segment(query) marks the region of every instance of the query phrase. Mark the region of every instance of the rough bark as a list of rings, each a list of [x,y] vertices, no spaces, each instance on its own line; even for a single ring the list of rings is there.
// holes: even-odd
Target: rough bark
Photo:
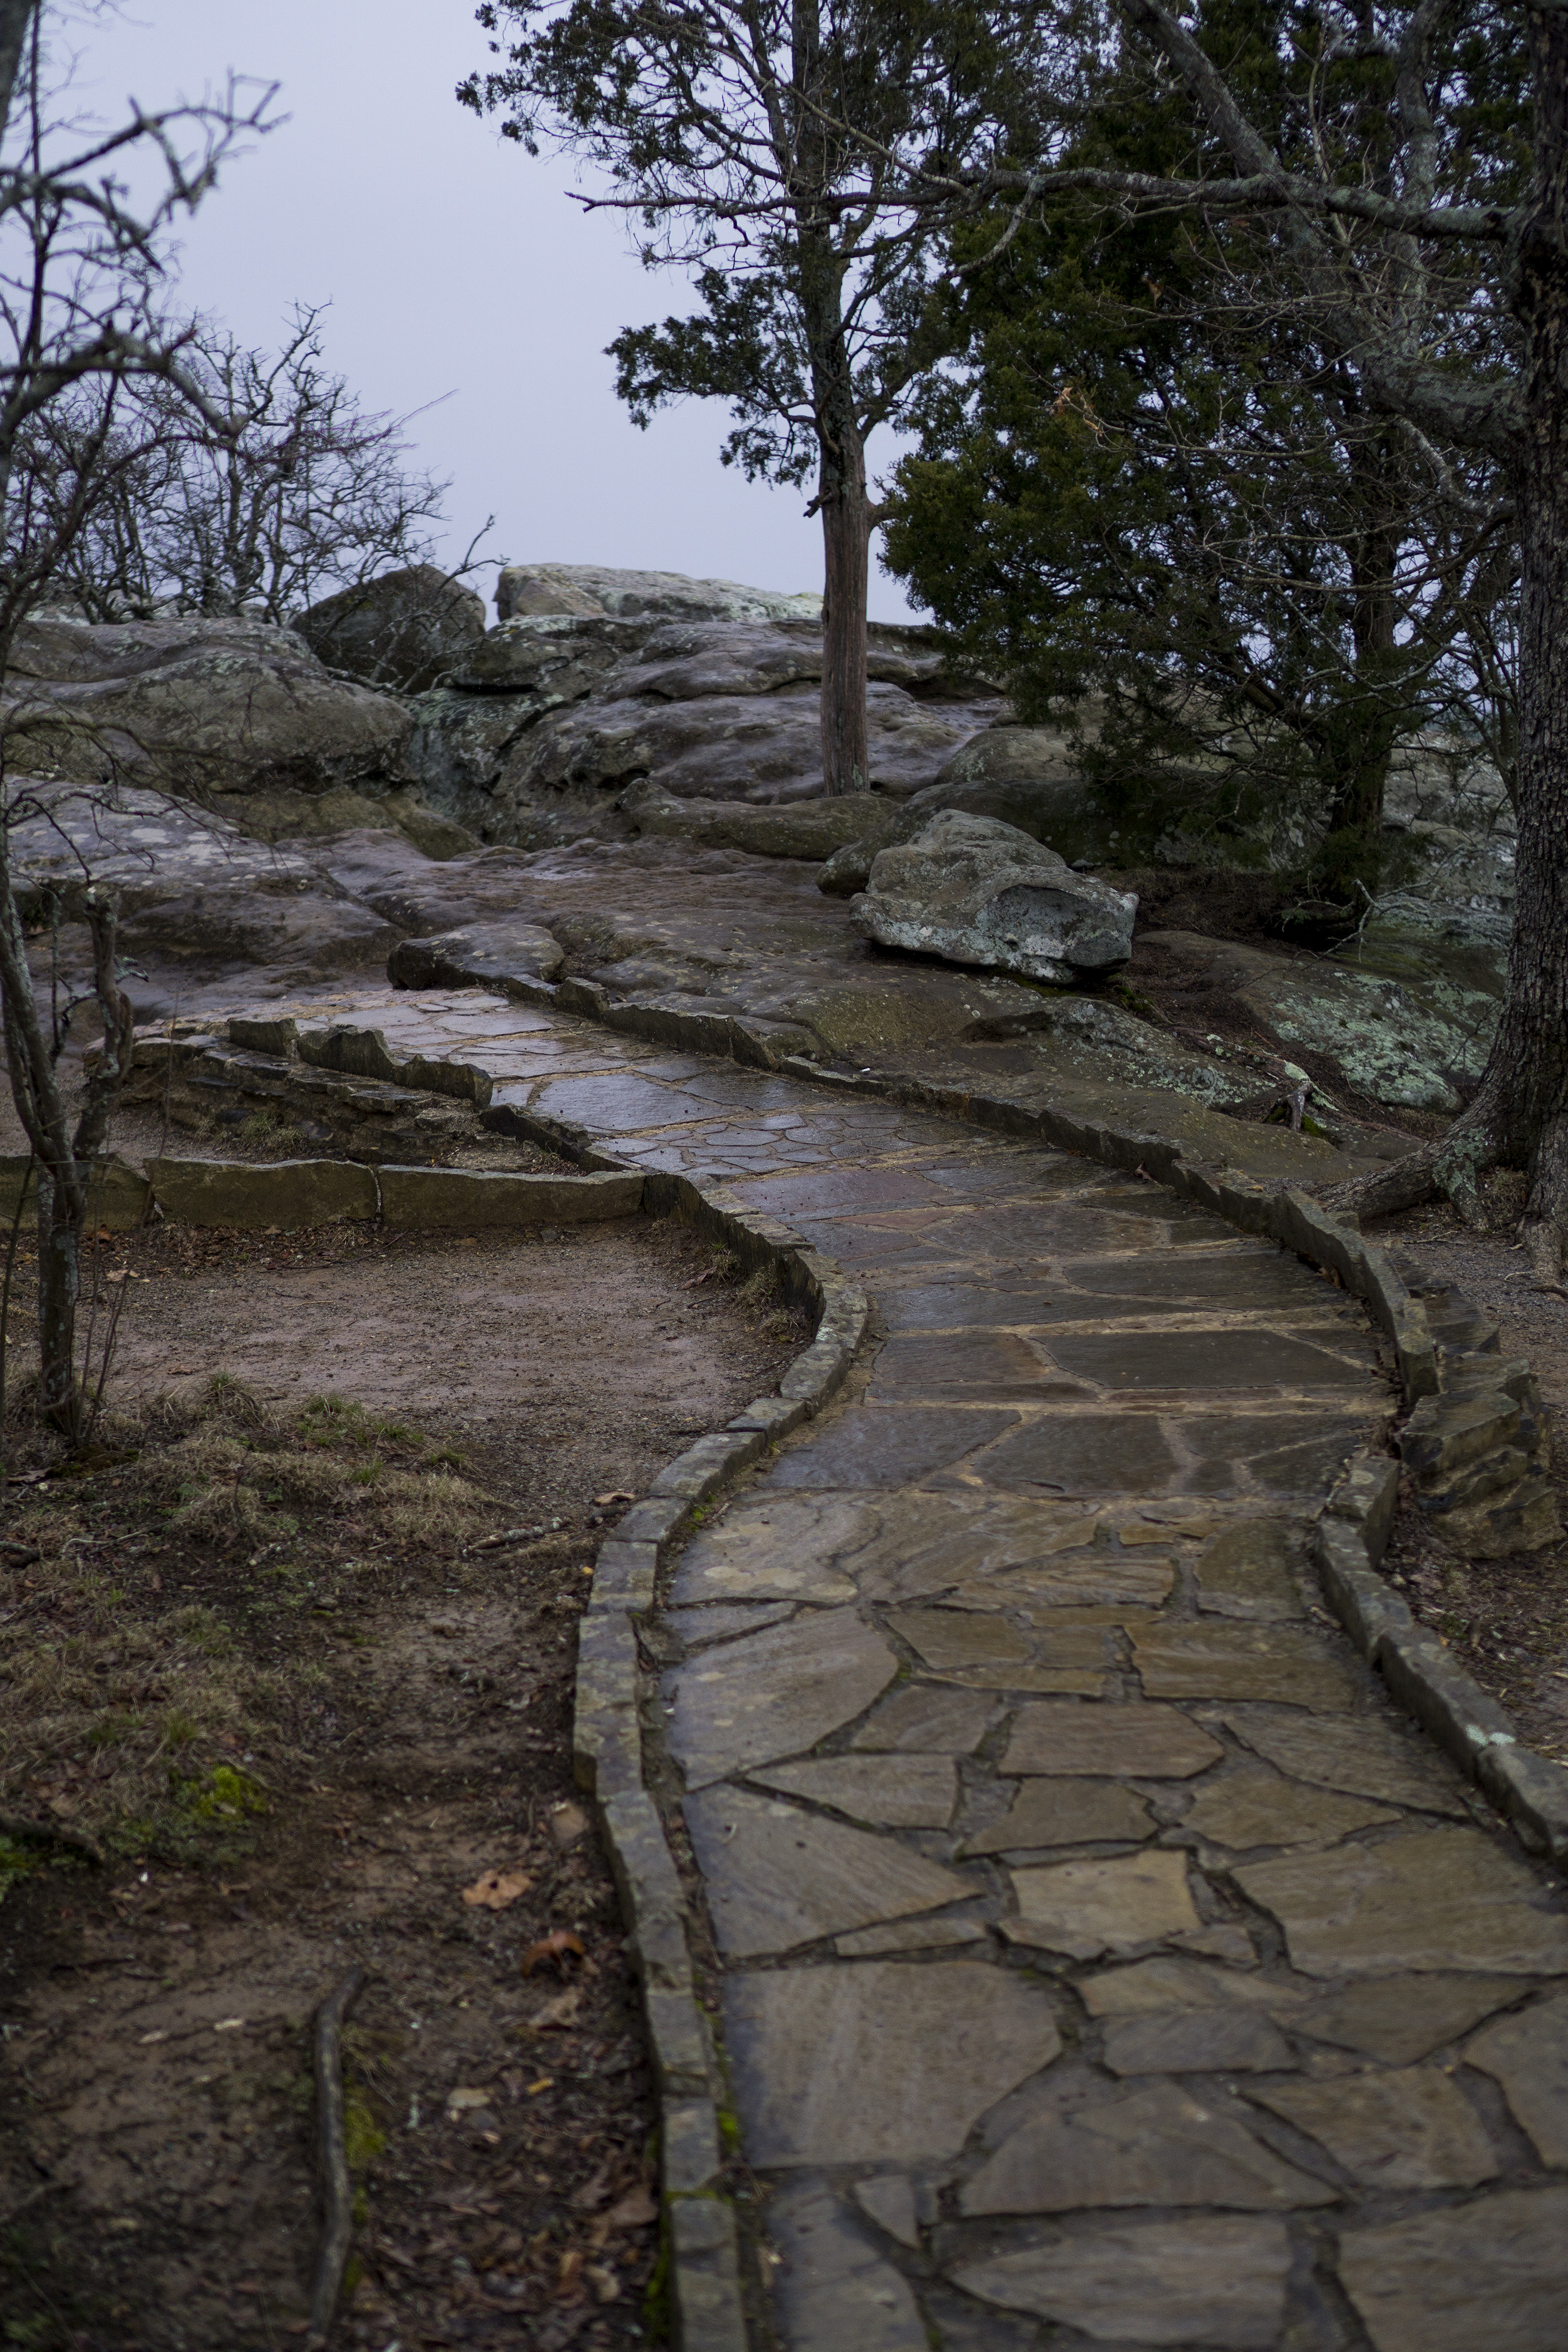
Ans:
[[[825,602],[821,723],[825,793],[834,795],[869,790],[866,696],[869,514],[863,446],[852,418],[841,422],[833,448],[825,443],[821,473],[821,509],[825,546]]]
[[[1521,337],[1521,423],[1510,455],[1521,543],[1516,896],[1506,1004],[1476,1098],[1444,1139],[1368,1178],[1335,1188],[1330,1199],[1363,1215],[1390,1213],[1443,1191],[1463,1202],[1479,1171],[1499,1161],[1530,1170],[1521,1234],[1539,1281],[1562,1289],[1568,1250],[1568,11],[1532,7],[1525,19],[1535,76],[1534,185],[1515,240],[1509,302]]]

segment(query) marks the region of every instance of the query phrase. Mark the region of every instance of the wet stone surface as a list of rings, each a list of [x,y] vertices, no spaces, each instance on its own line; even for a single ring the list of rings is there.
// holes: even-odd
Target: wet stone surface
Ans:
[[[390,1046],[481,1064],[501,1105],[629,1165],[681,1171],[855,1271],[873,1300],[873,1335],[841,1396],[770,1456],[674,1561],[660,1633],[661,1792],[691,1839],[720,1959],[718,2024],[781,2352],[1562,2352],[1568,2336],[1568,1915],[1561,1887],[1514,1846],[1338,1635],[1307,1565],[1310,1521],[1345,1456],[1378,1435],[1394,1402],[1390,1364],[1359,1307],[1310,1268],[1141,1182],[925,1114],[683,1055],[476,992],[361,991],[330,1013],[384,1028]]]

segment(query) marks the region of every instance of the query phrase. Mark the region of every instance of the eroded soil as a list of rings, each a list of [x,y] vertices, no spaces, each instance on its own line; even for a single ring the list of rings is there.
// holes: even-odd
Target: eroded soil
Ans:
[[[615,1894],[569,1767],[574,1638],[595,1540],[683,1442],[773,1382],[804,1332],[690,1231],[637,1221],[551,1238],[166,1233],[102,1246],[100,1297],[129,1294],[106,1418],[82,1475],[13,1419],[5,1538],[40,1555],[0,1564],[0,1810],[100,1843],[101,1867],[19,1835],[0,1842],[0,2337],[43,2352],[261,2352],[302,2336],[319,2239],[310,2051],[313,2011],[355,1962],[368,1972],[347,2032],[350,2146],[361,2200],[353,2288],[332,2340],[344,2346],[623,2347],[659,2326],[649,2082]]]

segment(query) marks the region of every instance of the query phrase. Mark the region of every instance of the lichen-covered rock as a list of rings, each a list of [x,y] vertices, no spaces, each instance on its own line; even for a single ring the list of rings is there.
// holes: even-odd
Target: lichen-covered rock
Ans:
[[[872,865],[868,887],[850,908],[857,928],[877,942],[1049,982],[1068,983],[1082,972],[1108,971],[1131,954],[1136,898],[1072,871],[1061,857],[1014,827],[994,820],[944,812],[907,844],[880,851]]]
[[[500,573],[496,599],[498,615],[502,621],[521,614],[655,614],[678,618],[753,621],[795,618],[819,621],[823,601],[816,593],[786,594],[720,580],[696,579],[676,573],[574,564],[506,565]]]
[[[368,782],[410,782],[405,757],[413,720],[404,705],[393,698],[334,678],[294,632],[247,621],[182,619],[100,625],[46,620],[20,627],[0,700],[12,769],[86,782],[121,782],[201,797],[295,792],[315,795]]]
[[[299,634],[327,666],[369,684],[392,690],[416,692],[429,687],[485,635],[484,603],[474,592],[430,564],[392,571],[309,606],[294,624]]]

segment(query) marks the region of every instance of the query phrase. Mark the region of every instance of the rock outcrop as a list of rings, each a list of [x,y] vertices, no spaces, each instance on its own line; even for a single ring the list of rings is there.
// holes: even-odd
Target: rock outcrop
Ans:
[[[294,623],[298,633],[328,667],[384,689],[416,693],[431,687],[485,636],[486,624],[484,603],[474,592],[431,565],[419,565],[384,573],[310,605]]]
[[[343,790],[405,786],[414,782],[405,758],[414,722],[403,701],[335,678],[294,632],[248,621],[178,619],[94,626],[56,620],[27,623],[19,629],[0,705],[11,771],[99,784],[115,781],[231,806],[242,825],[253,814],[262,831],[277,831],[304,803]]]
[[[734,622],[795,619],[820,623],[822,599],[816,593],[784,594],[720,580],[696,579],[676,573],[571,564],[506,565],[500,573],[496,596],[497,616],[502,621],[517,616],[561,614],[672,617]]]
[[[942,957],[946,961],[999,971],[1034,981],[1066,985],[1085,974],[1105,972],[1128,960],[1137,898],[1071,870],[1060,856],[1000,821],[949,812],[932,818],[910,842],[881,850],[872,864],[868,888],[850,906],[856,927],[878,943]]]

